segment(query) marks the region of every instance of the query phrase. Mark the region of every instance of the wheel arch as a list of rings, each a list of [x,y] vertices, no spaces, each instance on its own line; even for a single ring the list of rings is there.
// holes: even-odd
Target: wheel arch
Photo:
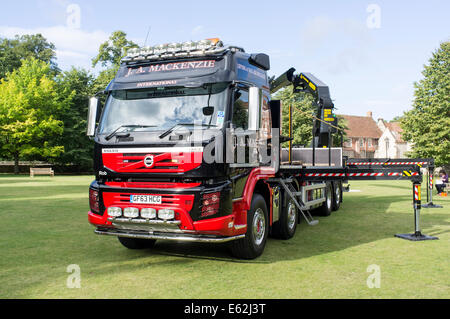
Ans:
[[[244,189],[243,196],[243,200],[245,204],[245,209],[249,210],[251,206],[252,197],[255,192],[260,193],[264,198],[266,200],[267,208],[271,207],[270,202],[272,194],[271,189],[268,183],[266,182],[268,178],[274,177],[275,174],[273,170],[268,171],[264,171],[263,168],[256,168],[251,172]]]
[[[266,204],[268,207],[271,201],[272,194],[270,186],[263,180],[258,180],[254,188],[253,194],[256,193],[262,195],[266,202]]]

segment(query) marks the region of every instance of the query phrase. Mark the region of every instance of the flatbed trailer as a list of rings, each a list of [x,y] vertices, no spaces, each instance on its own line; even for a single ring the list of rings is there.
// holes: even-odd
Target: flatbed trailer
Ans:
[[[412,239],[423,239],[419,226],[421,164],[382,165],[368,159],[364,161],[346,160],[342,155],[342,148],[332,146],[332,134],[341,134],[333,112],[334,106],[327,85],[308,72],[296,74],[293,67],[276,79],[269,79],[270,59],[264,53],[248,54],[240,47],[226,46],[218,39],[209,39],[204,41],[165,45],[132,50],[123,60],[117,75],[102,94],[106,95],[106,102],[103,107],[96,96],[90,99],[88,119],[88,134],[94,141],[94,168],[96,176],[89,189],[90,210],[87,216],[96,234],[117,237],[122,245],[131,249],[150,248],[159,240],[220,243],[229,242],[233,254],[239,258],[251,259],[262,255],[268,235],[282,239],[292,239],[302,216],[311,225],[317,225],[314,214],[326,216],[339,209],[343,200],[343,184],[351,180],[412,180],[416,227]],[[310,148],[294,148],[292,144],[292,115],[288,137],[279,135],[282,125],[282,103],[271,98],[272,93],[292,85],[294,92],[310,92],[314,97],[316,108],[313,124],[313,140]],[[279,144],[289,140],[289,148],[283,149]],[[293,106],[288,106],[291,115]]]

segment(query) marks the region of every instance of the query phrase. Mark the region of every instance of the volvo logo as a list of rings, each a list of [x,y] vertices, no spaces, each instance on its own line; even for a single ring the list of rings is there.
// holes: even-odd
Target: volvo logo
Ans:
[[[154,156],[152,155],[148,155],[150,156],[146,156],[144,160],[144,165],[148,168],[149,168],[153,167],[154,163]]]

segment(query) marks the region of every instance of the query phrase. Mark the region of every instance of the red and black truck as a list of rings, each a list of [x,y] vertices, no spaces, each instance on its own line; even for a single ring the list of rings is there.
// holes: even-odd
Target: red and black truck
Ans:
[[[88,134],[94,141],[94,167],[96,178],[89,188],[90,213],[89,222],[95,226],[95,234],[116,236],[125,247],[135,249],[152,247],[157,240],[167,240],[218,243],[229,242],[233,255],[239,258],[252,259],[262,254],[268,235],[282,239],[290,239],[294,234],[301,218],[311,225],[317,224],[311,212],[326,216],[339,209],[342,201],[343,183],[352,173],[352,168],[347,166],[342,155],[342,148],[332,148],[332,134],[339,133],[328,87],[309,73],[295,74],[295,69],[291,69],[276,79],[269,79],[270,60],[266,54],[248,54],[240,47],[226,46],[218,39],[209,39],[196,42],[176,43],[130,50],[122,62],[116,77],[101,94],[106,95],[106,102],[102,106],[97,97],[91,98],[88,119]],[[281,102],[271,99],[272,93],[291,85],[295,92],[307,91],[314,95],[317,106],[313,128],[313,142],[310,148],[292,147],[292,132],[281,132],[282,108]],[[288,140],[289,148],[283,149],[280,145]]]

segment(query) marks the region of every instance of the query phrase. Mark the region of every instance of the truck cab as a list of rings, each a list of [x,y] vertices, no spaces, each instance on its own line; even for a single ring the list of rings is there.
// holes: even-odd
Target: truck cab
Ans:
[[[88,133],[94,141],[94,168],[96,176],[89,189],[90,210],[87,217],[98,235],[116,236],[123,245],[132,249],[152,247],[157,240],[166,240],[200,242],[230,242],[234,255],[241,258],[254,258],[262,254],[269,232],[280,233],[285,237],[292,237],[299,219],[297,207],[288,205],[286,198],[281,197],[282,188],[272,180],[280,169],[279,130],[281,126],[281,106],[277,101],[271,101],[269,79],[267,73],[271,66],[267,54],[248,54],[242,48],[224,45],[219,39],[209,39],[198,42],[177,43],[131,50],[123,60],[117,75],[105,90],[106,102],[102,106],[97,98],[90,99]],[[321,195],[312,188],[317,204],[325,203],[325,189]]]

